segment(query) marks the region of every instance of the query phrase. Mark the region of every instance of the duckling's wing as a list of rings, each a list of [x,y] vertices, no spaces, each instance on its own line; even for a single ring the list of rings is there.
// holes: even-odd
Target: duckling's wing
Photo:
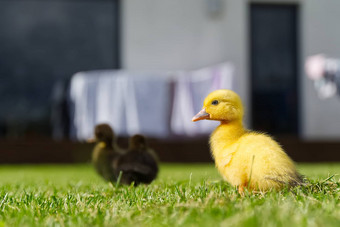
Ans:
[[[133,171],[137,172],[141,174],[150,174],[158,171],[158,167],[157,163],[153,158],[152,156],[146,153],[134,153],[130,152],[129,154],[125,155],[120,158],[119,163],[117,169],[123,171]]]

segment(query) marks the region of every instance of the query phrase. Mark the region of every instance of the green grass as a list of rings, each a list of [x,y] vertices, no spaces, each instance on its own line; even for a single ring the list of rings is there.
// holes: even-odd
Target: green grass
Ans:
[[[90,165],[54,165],[32,166],[0,166],[0,226],[150,226],[298,226],[340,226],[340,181],[338,176],[328,177],[340,172],[340,164],[300,164],[299,168],[302,173],[309,177],[310,182],[307,186],[279,192],[274,191],[263,194],[248,194],[243,197],[239,196],[236,189],[223,182],[213,165],[192,165],[162,165],[160,174],[157,180],[149,186],[130,187],[126,186],[116,187],[104,182],[94,172]]]

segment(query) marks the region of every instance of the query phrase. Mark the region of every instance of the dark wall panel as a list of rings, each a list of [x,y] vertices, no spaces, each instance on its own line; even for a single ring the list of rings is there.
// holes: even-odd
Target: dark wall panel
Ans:
[[[298,79],[297,68],[298,44],[297,40],[298,7],[295,5],[263,4],[251,4],[250,11],[250,33],[251,63],[252,119],[254,129],[277,134],[296,134],[298,131],[298,109],[297,84]]]
[[[51,97],[51,90],[56,81],[70,78],[72,74],[78,71],[97,69],[119,68],[119,1],[90,0],[86,1],[78,0],[69,1],[65,0],[36,1],[30,0],[0,0],[0,101],[1,105],[0,112],[0,123],[4,124],[11,121],[38,121],[48,115]]]

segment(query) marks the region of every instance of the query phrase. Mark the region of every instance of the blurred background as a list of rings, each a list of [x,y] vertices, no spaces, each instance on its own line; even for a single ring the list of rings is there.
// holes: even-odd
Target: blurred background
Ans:
[[[336,27],[340,17],[340,2],[336,0],[169,0],[53,0],[49,1],[27,0],[0,0],[0,163],[62,163],[85,162],[89,160],[92,146],[83,141],[92,136],[94,124],[109,122],[119,136],[119,145],[126,146],[128,137],[136,133],[142,133],[149,138],[150,144],[159,154],[162,162],[211,162],[208,144],[208,136],[215,126],[214,122],[191,123],[191,117],[200,110],[205,96],[213,90],[223,88],[233,89],[240,94],[246,109],[245,125],[252,129],[268,132],[274,136],[294,160],[304,162],[340,161],[340,104],[338,95],[340,80],[340,30]],[[317,54],[318,58],[309,58]]]

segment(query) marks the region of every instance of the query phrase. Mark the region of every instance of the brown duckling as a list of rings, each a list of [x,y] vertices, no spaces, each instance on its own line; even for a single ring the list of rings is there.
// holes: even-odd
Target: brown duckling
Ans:
[[[95,128],[94,132],[95,136],[94,141],[97,143],[93,150],[92,157],[92,162],[98,174],[108,181],[112,182],[116,181],[115,171],[113,165],[114,162],[123,152],[116,143],[114,133],[111,127],[107,124],[98,124]]]
[[[135,186],[136,186],[142,183],[145,184],[149,184],[157,177],[158,171],[157,157],[154,151],[148,147],[145,137],[141,135],[135,135],[130,138],[128,151],[116,160],[115,165],[116,178],[118,178],[121,171],[122,173],[120,182],[123,184],[127,184],[130,185],[133,181]]]

